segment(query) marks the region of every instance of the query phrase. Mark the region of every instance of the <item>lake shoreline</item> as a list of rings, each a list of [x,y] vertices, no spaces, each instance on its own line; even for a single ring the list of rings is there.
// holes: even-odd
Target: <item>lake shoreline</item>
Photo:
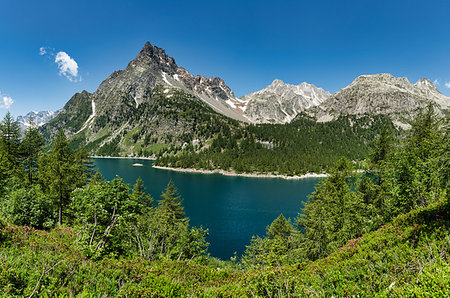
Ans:
[[[231,171],[225,171],[220,169],[212,170],[203,170],[187,168],[177,168],[161,166],[152,165],[153,168],[172,171],[188,173],[209,174],[220,174],[224,176],[231,176],[253,178],[276,178],[288,180],[294,180],[312,178],[324,178],[328,177],[328,174],[309,173],[299,176],[278,175],[270,174],[258,174],[242,173],[238,173]]]
[[[156,160],[156,158],[150,157],[123,157],[105,156],[90,156],[90,158],[103,159],[130,159],[147,160]]]
[[[173,171],[186,173],[209,174],[219,174],[225,176],[243,177],[252,178],[276,178],[288,180],[293,180],[313,178],[324,178],[328,177],[328,174],[318,173],[307,173],[303,175],[297,176],[299,175],[291,176],[286,175],[264,174],[238,173],[231,171],[227,171],[219,169],[211,170],[204,170],[188,168],[177,168],[161,166],[152,165],[153,168],[157,169]],[[155,161],[156,159],[152,157],[134,157],[126,156],[122,157],[112,156],[90,156],[90,158],[103,159],[127,159],[146,160],[150,160]]]

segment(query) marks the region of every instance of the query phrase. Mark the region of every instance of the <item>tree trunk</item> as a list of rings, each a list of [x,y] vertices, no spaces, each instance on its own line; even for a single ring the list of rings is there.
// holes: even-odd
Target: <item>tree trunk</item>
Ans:
[[[59,198],[58,211],[59,215],[58,213],[59,218],[58,221],[60,227],[62,223],[62,196],[60,192]]]

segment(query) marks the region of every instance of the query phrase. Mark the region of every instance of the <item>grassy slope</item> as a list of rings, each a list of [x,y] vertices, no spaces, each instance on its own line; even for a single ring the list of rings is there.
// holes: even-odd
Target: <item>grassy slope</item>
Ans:
[[[56,229],[49,231],[39,231],[28,227],[4,226],[0,232],[0,293],[5,296],[20,295],[30,295],[33,291],[54,296],[58,294],[99,296],[105,295],[162,296],[244,296],[287,296],[287,292],[294,296],[312,295],[327,296],[344,296],[358,294],[362,296],[388,295],[405,296],[421,295],[450,296],[450,268],[449,264],[450,242],[449,228],[450,222],[450,209],[448,203],[441,202],[421,210],[417,210],[401,216],[378,230],[353,240],[326,258],[294,266],[253,269],[240,269],[228,263],[210,259],[207,266],[190,261],[147,261],[136,259],[106,259],[94,261],[86,259],[76,247],[76,231],[70,228]]]

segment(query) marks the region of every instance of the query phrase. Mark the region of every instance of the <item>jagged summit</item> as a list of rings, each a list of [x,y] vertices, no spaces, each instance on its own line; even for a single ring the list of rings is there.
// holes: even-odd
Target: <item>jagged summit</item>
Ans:
[[[135,59],[130,62],[128,66],[135,67],[144,64],[154,68],[159,69],[168,73],[175,73],[178,67],[175,62],[174,58],[168,56],[164,49],[152,45],[147,41],[145,45]]]
[[[318,105],[328,98],[332,94],[311,84],[304,82],[298,85],[285,84],[282,80],[276,79],[269,86],[259,91],[241,97],[241,100],[244,104],[244,115],[253,122],[260,123],[284,123],[292,121],[299,113],[305,110]]]
[[[133,59],[123,71],[117,71],[112,74],[104,81],[101,84],[94,95],[94,101],[100,100],[99,111],[115,102],[118,103],[122,100],[124,94],[132,101],[131,105],[138,106],[147,100],[149,95],[155,86],[160,85],[168,90],[177,89],[182,90],[195,96],[202,100],[216,111],[234,119],[242,121],[248,121],[237,108],[230,106],[227,102],[235,101],[236,98],[231,90],[221,78],[207,78],[203,76],[193,76],[184,68],[177,65],[174,58],[170,57],[164,50],[147,42],[135,59]],[[106,101],[110,104],[102,104],[101,102]]]
[[[438,88],[428,79],[426,78],[422,78],[420,79],[413,85],[426,91],[427,91],[439,93],[439,92]]]

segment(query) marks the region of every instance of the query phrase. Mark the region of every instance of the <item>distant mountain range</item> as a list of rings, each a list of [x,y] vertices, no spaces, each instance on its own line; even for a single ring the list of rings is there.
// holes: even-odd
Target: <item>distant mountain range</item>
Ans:
[[[24,130],[28,127],[34,124],[38,127],[39,127],[45,124],[57,116],[60,110],[56,111],[43,111],[35,112],[37,111],[32,111],[28,113],[24,116],[18,116],[16,120],[19,124],[22,130]]]
[[[445,96],[427,79],[421,79],[413,85],[405,78],[396,78],[389,74],[363,75],[355,79],[353,83],[333,94],[306,82],[294,86],[275,79],[267,88],[238,98],[221,78],[207,78],[203,76],[195,76],[176,64],[174,59],[168,56],[165,51],[147,42],[135,59],[123,70],[116,71],[103,81],[94,93],[84,91],[73,96],[54,119],[42,127],[44,134],[50,140],[59,129],[64,129],[67,135],[75,137],[80,146],[90,146],[96,150],[105,146],[121,145],[122,149],[130,146],[129,138],[141,145],[133,145],[128,154],[134,154],[136,147],[150,146],[155,144],[191,141],[195,139],[206,140],[222,125],[230,125],[268,123],[288,123],[294,120],[302,111],[320,122],[330,121],[342,115],[388,115],[397,127],[408,128],[409,122],[418,110],[431,103],[440,114],[449,112],[450,98]]]

